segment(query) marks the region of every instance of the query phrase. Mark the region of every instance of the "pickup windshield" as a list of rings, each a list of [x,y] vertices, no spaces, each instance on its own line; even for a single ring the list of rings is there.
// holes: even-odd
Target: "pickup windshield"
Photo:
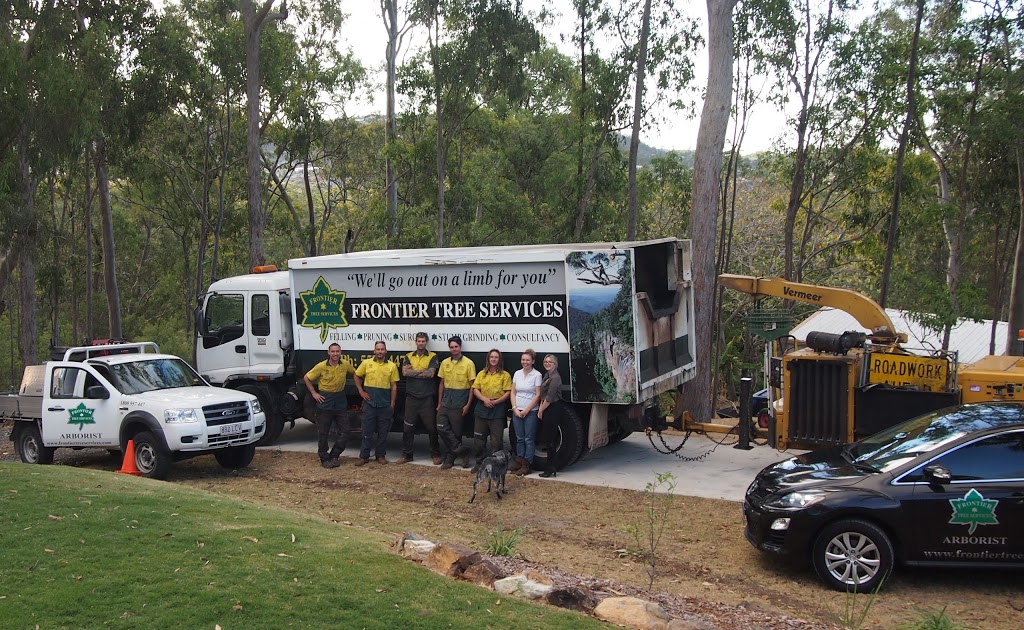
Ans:
[[[198,374],[183,360],[176,358],[160,358],[109,365],[109,375],[111,383],[123,394],[137,394],[150,391],[175,388],[201,386],[206,384]]]

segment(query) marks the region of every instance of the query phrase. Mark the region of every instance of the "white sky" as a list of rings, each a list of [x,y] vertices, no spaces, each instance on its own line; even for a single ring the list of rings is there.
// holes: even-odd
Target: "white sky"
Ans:
[[[343,3],[344,11],[349,14],[342,31],[342,44],[350,46],[366,67],[374,87],[347,111],[351,115],[382,114],[384,109],[384,56],[386,32],[380,14],[380,0],[350,0]],[[641,131],[641,138],[646,144],[660,149],[691,150],[695,148],[699,119],[691,119],[664,106],[655,113],[667,120],[657,128],[649,126]],[[742,148],[744,155],[769,149],[785,126],[785,117],[771,106],[763,105],[755,109]],[[559,44],[559,34],[571,32],[575,27],[571,0],[524,0],[525,9],[535,12],[544,4],[550,11],[562,14],[543,33],[548,40],[557,44],[566,54],[574,55],[568,44]],[[690,101],[701,92],[706,83],[707,65],[707,49],[701,49],[697,54],[694,85],[695,89],[689,97]],[[414,31],[403,42],[402,55],[407,55],[425,43],[425,36]],[[690,5],[690,11],[700,11],[695,16],[700,20],[706,38],[704,3]],[[728,147],[732,132],[731,127],[725,143]],[[400,5],[400,14],[406,4],[403,0]],[[695,107],[698,117],[700,109],[699,102]]]

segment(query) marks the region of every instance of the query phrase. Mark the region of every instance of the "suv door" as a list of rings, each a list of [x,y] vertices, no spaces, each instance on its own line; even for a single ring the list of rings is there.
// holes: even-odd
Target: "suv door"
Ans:
[[[907,551],[925,562],[1024,563],[1024,431],[1016,430],[991,435],[954,447],[904,475],[900,482],[915,482],[913,496],[904,501],[905,514],[915,530],[917,544]],[[949,471],[952,479],[944,484],[929,480],[924,469],[935,464]]]
[[[42,440],[47,447],[76,446],[118,447],[120,419],[123,414],[119,408],[119,396],[117,390],[91,367],[78,363],[55,362],[48,364],[46,390],[44,394]],[[109,398],[98,398],[89,394],[105,393]]]

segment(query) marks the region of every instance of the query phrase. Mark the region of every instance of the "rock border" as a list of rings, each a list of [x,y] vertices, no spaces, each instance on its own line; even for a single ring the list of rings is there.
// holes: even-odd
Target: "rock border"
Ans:
[[[581,586],[556,587],[548,577],[534,571],[529,571],[509,576],[496,564],[471,548],[453,543],[429,541],[409,532],[396,541],[395,546],[401,556],[418,563],[438,574],[470,582],[498,593],[531,600],[589,615],[601,620],[624,627],[640,630],[717,630],[717,626],[702,620],[672,618],[659,604],[636,597],[610,596],[601,598],[591,589]]]

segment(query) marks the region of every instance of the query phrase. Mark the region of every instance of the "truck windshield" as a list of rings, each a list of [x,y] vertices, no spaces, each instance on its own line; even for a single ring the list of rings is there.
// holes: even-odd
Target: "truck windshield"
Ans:
[[[197,373],[183,360],[176,358],[161,358],[110,365],[110,381],[123,394],[137,394],[150,391],[185,387],[202,386],[206,384]]]

